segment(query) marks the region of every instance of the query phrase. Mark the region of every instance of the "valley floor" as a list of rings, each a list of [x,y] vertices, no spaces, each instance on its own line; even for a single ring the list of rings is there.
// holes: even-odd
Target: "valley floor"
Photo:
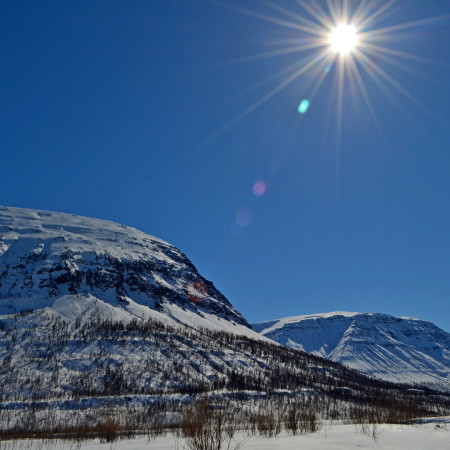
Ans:
[[[374,429],[371,425],[365,429],[360,425],[344,425],[327,422],[318,433],[298,436],[291,436],[284,433],[275,438],[265,438],[257,436],[249,437],[243,434],[239,435],[229,448],[244,450],[281,450],[303,448],[310,450],[362,449],[370,449],[397,450],[401,449],[416,450],[441,450],[450,449],[450,417],[425,419],[422,424],[404,425],[377,425]],[[184,440],[171,435],[153,440],[141,438],[120,441],[113,444],[102,444],[97,441],[87,442],[79,444],[61,441],[44,442],[40,441],[22,441],[0,442],[0,450],[49,450],[53,449],[72,450],[81,449],[92,450],[97,449],[112,450],[179,450],[188,449]]]

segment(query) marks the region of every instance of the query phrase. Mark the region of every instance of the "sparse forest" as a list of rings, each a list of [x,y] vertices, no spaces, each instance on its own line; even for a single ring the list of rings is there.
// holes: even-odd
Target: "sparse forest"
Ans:
[[[175,430],[192,444],[192,449],[220,449],[220,443],[229,442],[237,430],[269,437],[275,436],[284,431],[293,434],[311,433],[319,430],[324,420],[339,420],[368,426],[379,423],[406,423],[415,417],[448,414],[450,410],[450,398],[448,394],[423,388],[389,383],[370,378],[335,363],[275,344],[225,332],[206,329],[196,329],[183,325],[172,327],[153,320],[124,322],[101,320],[97,317],[69,322],[50,316],[36,318],[31,311],[0,321],[1,363],[0,411],[2,439],[31,436],[49,437],[54,436],[82,439],[97,437],[109,441],[138,434],[158,435]]]

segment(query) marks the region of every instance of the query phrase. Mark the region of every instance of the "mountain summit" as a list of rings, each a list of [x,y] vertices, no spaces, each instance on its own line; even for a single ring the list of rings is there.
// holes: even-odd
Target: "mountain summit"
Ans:
[[[265,336],[291,348],[305,351],[331,360],[388,381],[423,384],[442,387],[450,391],[450,334],[431,323],[412,318],[403,318],[382,314],[366,313],[332,312],[333,313],[297,316],[253,324],[253,328]]]
[[[201,276],[189,259],[176,248],[162,240],[130,227],[107,221],[60,213],[7,207],[0,207],[0,315],[47,308],[66,319],[72,319],[96,312],[113,320],[139,318],[171,319],[186,324],[203,326],[209,328],[227,328],[231,325],[234,331],[241,330],[252,333],[243,317],[215,287],[212,283]]]

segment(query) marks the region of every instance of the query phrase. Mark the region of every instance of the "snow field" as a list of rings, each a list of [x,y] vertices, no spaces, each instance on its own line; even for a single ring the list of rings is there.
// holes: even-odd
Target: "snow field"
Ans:
[[[230,450],[236,449],[245,450],[282,450],[302,448],[312,450],[367,449],[399,450],[403,449],[414,450],[450,450],[450,417],[445,418],[427,419],[427,423],[408,425],[377,425],[375,429],[371,426],[364,430],[361,425],[345,425],[327,422],[318,433],[296,436],[291,436],[284,433],[274,438],[266,438],[258,436],[248,436],[244,433],[238,434],[230,446]],[[18,441],[0,442],[0,450],[49,450],[53,449],[70,450],[80,449],[119,450],[182,450],[188,448],[185,440],[171,435],[151,440],[143,437],[129,440],[125,440],[110,444],[97,441],[78,443],[66,441]]]

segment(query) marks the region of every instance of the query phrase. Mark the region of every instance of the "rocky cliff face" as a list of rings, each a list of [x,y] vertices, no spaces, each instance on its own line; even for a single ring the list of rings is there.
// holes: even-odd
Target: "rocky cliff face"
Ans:
[[[170,244],[132,228],[107,221],[59,213],[4,207],[0,207],[0,315],[46,308],[57,308],[61,301],[75,314],[87,309],[96,307],[112,315],[120,310],[139,317],[147,317],[151,309],[178,321],[191,321],[201,324],[207,316],[214,322],[221,321],[246,326],[247,322],[242,316],[214,286],[211,282],[202,277],[186,256]],[[74,305],[82,299],[83,307],[70,307],[69,297]]]
[[[450,390],[450,334],[440,329],[431,323],[411,318],[402,318],[381,314],[336,312],[332,313],[292,317],[254,324],[253,328],[267,337],[289,347],[306,351],[346,365],[371,375],[390,381],[426,384]]]

